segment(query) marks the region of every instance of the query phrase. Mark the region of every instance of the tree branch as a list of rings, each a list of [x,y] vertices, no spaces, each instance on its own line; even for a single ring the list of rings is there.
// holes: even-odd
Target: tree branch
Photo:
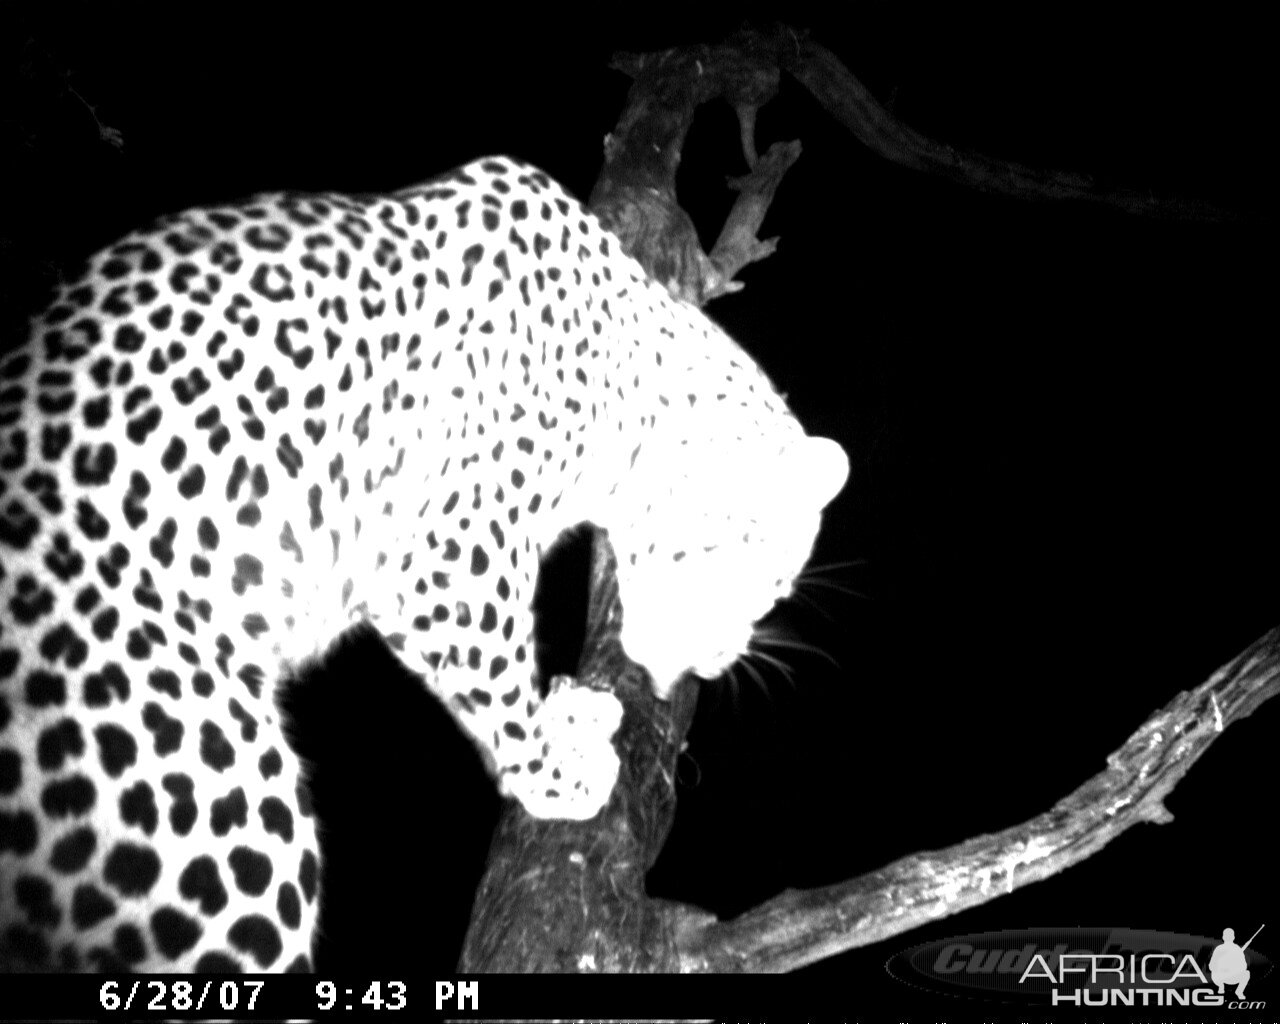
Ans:
[[[805,87],[830,114],[875,154],[899,165],[944,178],[980,191],[1025,200],[1080,201],[1106,206],[1131,214],[1167,220],[1199,222],[1233,222],[1241,219],[1239,214],[1200,201],[1177,197],[1158,197],[1146,191],[1102,186],[1088,174],[1033,168],[1016,162],[999,160],[930,139],[895,118],[829,49],[784,25],[769,33],[745,32],[742,45],[758,52],[771,49],[779,65]]]
[[[819,889],[786,892],[729,922],[687,918],[679,932],[679,970],[686,972],[772,972],[793,970],[847,950],[873,943],[987,902],[1034,882],[1044,880],[1090,857],[1133,826],[1146,821],[1162,825],[1173,820],[1163,801],[1226,727],[1245,718],[1280,690],[1280,629],[1272,629],[1194,690],[1181,693],[1157,711],[1107,760],[1107,768],[1035,818],[992,835],[980,836],[940,851],[911,855],[858,879]]]

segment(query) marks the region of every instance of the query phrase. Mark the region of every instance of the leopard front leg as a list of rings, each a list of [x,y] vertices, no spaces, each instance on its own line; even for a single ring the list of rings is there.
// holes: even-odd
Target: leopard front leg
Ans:
[[[577,685],[571,677],[559,676],[552,680],[550,691],[534,711],[531,741],[517,748],[508,742],[498,758],[500,792],[517,798],[533,817],[584,820],[594,817],[607,802],[616,783],[621,764],[612,740],[621,722],[623,706],[614,694]]]
[[[621,765],[611,740],[622,718],[622,705],[613,694],[577,686],[567,677],[557,677],[544,699],[534,683],[532,595],[535,581],[531,573],[491,569],[485,556],[473,554],[470,572],[438,570],[419,580],[414,601],[404,602],[413,612],[399,629],[388,629],[388,619],[377,623],[404,662],[424,679],[476,743],[504,795],[515,797],[533,817],[582,820],[594,817],[610,798]],[[537,564],[532,545],[524,557],[529,565]]]

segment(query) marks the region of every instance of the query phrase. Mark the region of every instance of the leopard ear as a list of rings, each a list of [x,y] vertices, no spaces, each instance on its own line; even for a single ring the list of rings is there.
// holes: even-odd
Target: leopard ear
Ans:
[[[808,507],[823,508],[844,488],[849,472],[849,461],[844,451],[836,441],[821,437],[806,436],[789,446],[784,455],[786,470],[784,477],[788,486],[793,490],[794,499]]]

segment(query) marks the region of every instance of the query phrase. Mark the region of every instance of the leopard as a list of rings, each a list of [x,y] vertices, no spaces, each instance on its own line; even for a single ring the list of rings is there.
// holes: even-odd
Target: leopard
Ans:
[[[380,195],[278,192],[166,216],[95,254],[65,280],[0,362],[0,960],[53,971],[309,971],[321,896],[319,831],[303,761],[290,747],[277,691],[355,629],[372,630],[444,705],[480,751],[500,791],[534,818],[589,821],[608,804],[618,776],[619,698],[567,679],[548,689],[535,677],[532,601],[544,553],[584,523],[607,534],[616,556],[622,646],[664,700],[687,674],[713,680],[747,651],[757,622],[788,594],[811,556],[824,510],[847,482],[848,457],[836,441],[807,434],[762,369],[702,310],[651,278],[591,212],[546,173],[511,157],[486,157],[413,187]],[[376,679],[351,679],[348,700],[378,701]]]

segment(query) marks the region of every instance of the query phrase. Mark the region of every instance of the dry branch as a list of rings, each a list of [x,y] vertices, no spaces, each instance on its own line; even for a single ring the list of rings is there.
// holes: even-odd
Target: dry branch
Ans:
[[[780,66],[804,86],[833,117],[876,154],[892,162],[982,191],[1024,200],[1080,201],[1114,208],[1130,214],[1177,221],[1226,222],[1237,220],[1236,214],[1204,202],[1180,197],[1158,197],[1146,191],[1102,186],[1087,174],[1034,168],[1015,162],[995,159],[980,153],[959,150],[945,143],[928,138],[895,118],[830,50],[794,30],[782,26],[769,34],[746,33],[747,45],[757,50],[772,49]]]
[[[694,923],[680,931],[679,970],[689,972],[772,972],[793,970],[835,954],[878,941],[987,902],[1033,882],[1044,880],[1090,857],[1135,824],[1172,822],[1163,800],[1226,727],[1245,718],[1280,690],[1280,630],[1277,626],[1192,691],[1183,692],[1157,711],[1107,760],[1107,767],[1038,817],[995,834],[976,837],[940,851],[911,855],[860,878],[821,889],[786,892],[729,922]]]
[[[625,110],[605,144],[604,164],[588,204],[606,226],[622,240],[624,248],[676,296],[697,305],[741,287],[732,279],[743,267],[773,253],[777,240],[761,241],[755,237],[783,175],[800,154],[799,142],[775,144],[762,160],[757,157],[754,135],[755,111],[777,93],[778,69],[772,62],[754,60],[735,45],[695,47],[654,54],[615,54],[612,66],[634,78]],[[710,256],[703,252],[692,221],[677,202],[675,181],[683,144],[699,104],[722,98],[738,112],[743,154],[749,173],[728,183],[741,194]]]

